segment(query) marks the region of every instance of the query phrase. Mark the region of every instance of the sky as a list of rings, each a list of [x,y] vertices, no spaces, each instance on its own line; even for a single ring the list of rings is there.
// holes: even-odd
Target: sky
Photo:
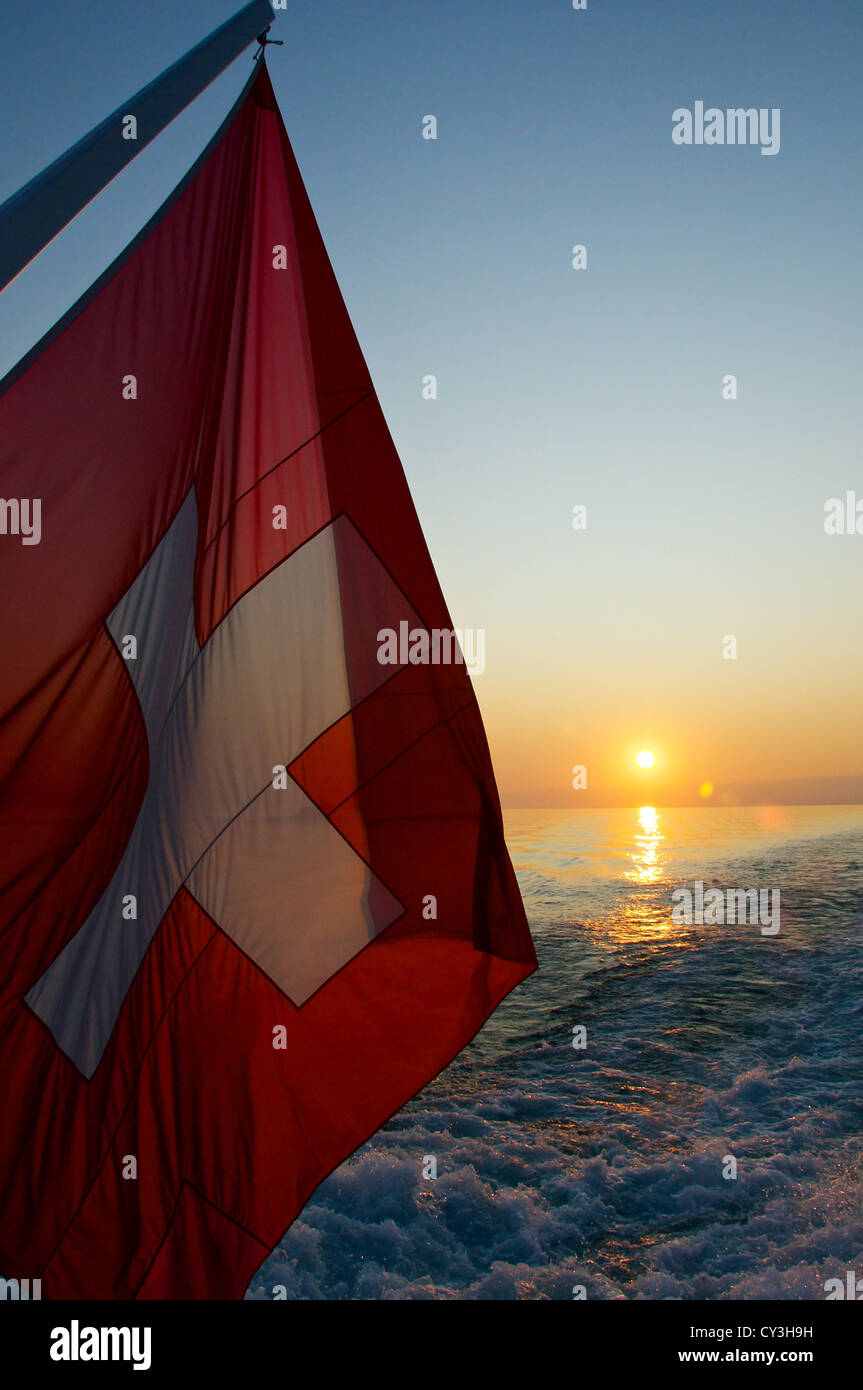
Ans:
[[[824,502],[863,487],[858,436],[861,188],[859,58],[863,13],[852,0],[729,0],[715,5],[684,0],[590,0],[584,12],[563,0],[302,5],[289,0],[270,34],[285,43],[267,54],[273,84],[336,273],[397,446],[455,626],[486,631],[485,669],[475,680],[504,806],[570,806],[863,799],[863,746],[859,733],[863,654],[859,606],[863,537],[824,534]],[[239,0],[151,0],[140,6],[84,0],[43,13],[39,36],[30,7],[6,5],[0,13],[0,196],[2,200],[240,7]],[[0,374],[12,366],[120,251],[176,184],[218,126],[250,70],[251,49],[124,172],[0,298]],[[781,109],[781,149],[769,158],[756,147],[675,145],[671,113],[701,100],[707,106]],[[422,139],[423,116],[437,117],[438,140]],[[654,749],[655,768],[639,771],[634,753]],[[587,269],[572,269],[573,245],[587,246]],[[424,375],[438,377],[438,399],[422,398]],[[725,375],[737,376],[738,399],[722,399]],[[587,507],[587,529],[572,529],[575,505]],[[586,788],[572,788],[573,766],[586,767]],[[737,638],[737,659],[723,659],[729,635]]]

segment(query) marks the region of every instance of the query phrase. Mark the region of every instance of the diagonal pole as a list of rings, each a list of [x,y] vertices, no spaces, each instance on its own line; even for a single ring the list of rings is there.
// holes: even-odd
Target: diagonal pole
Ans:
[[[120,107],[0,206],[0,290],[4,289],[114,177],[217,77],[274,19],[269,0],[252,0],[245,7]],[[130,130],[129,116],[134,117],[136,138],[123,138]]]

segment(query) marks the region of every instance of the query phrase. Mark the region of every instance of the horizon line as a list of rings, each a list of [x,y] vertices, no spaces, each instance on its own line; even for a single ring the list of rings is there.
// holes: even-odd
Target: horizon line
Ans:
[[[823,808],[856,807],[863,809],[863,801],[831,802],[768,801],[762,802],[718,802],[703,798],[696,801],[676,801],[663,803],[646,800],[612,804],[608,803],[578,806],[559,804],[518,804],[501,802],[501,809],[506,812],[516,810],[551,811],[566,810],[575,812],[626,809],[638,809],[648,806],[658,810],[698,808],[727,810],[788,808],[793,807],[806,809]]]

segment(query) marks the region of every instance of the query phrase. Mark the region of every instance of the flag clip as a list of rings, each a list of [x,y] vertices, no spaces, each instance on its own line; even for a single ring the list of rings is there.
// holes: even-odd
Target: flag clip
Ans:
[[[257,36],[257,41],[260,46],[254,55],[253,61],[257,62],[264,52],[267,45],[272,45],[283,46],[283,41],[279,40],[271,40],[266,37],[271,26],[269,26]]]

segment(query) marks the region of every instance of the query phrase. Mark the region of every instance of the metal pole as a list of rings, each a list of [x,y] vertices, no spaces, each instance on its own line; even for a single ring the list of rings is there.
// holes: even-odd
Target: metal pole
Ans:
[[[0,291],[7,286],[114,177],[227,67],[274,19],[269,0],[254,0],[124,104],[0,206]]]

